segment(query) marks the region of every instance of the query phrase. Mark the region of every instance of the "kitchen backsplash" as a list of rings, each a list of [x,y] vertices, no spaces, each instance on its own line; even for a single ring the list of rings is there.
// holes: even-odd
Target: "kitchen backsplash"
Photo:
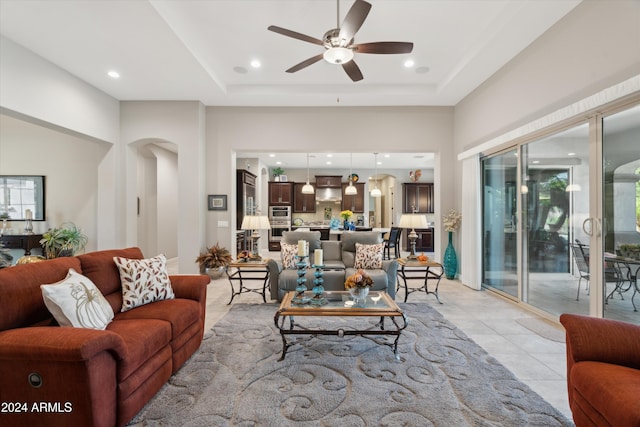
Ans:
[[[319,202],[316,206],[316,213],[292,213],[292,225],[328,225],[332,217],[342,220],[340,216],[341,208],[341,204],[332,202]],[[357,213],[352,216],[351,220],[357,223],[359,217],[362,217],[363,226],[369,226],[369,215],[362,213]],[[435,220],[435,214],[426,214],[427,220],[431,226]],[[395,223],[399,223],[399,215]],[[302,224],[300,224],[300,220],[302,220]]]

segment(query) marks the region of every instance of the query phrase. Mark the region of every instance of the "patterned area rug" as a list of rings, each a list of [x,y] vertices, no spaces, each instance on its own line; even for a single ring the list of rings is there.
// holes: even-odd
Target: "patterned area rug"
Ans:
[[[409,325],[399,340],[400,361],[396,360],[391,349],[371,339],[355,336],[330,336],[304,337],[288,350],[285,361],[279,362],[283,342],[272,320],[277,307],[273,304],[237,304],[207,335],[199,350],[132,421],[131,425],[158,426],[418,426],[573,426],[571,422],[527,386],[516,379],[508,370],[427,304],[400,304],[409,317]],[[304,318],[299,320],[310,326],[312,321],[317,325],[344,327],[357,322],[376,322],[372,319]]]

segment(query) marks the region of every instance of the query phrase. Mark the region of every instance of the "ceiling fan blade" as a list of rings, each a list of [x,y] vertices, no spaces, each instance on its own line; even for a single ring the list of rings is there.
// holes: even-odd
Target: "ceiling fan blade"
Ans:
[[[323,41],[319,39],[300,33],[290,30],[276,26],[271,25],[267,29],[277,33],[283,35],[304,41],[314,44],[323,45]]]
[[[361,71],[355,62],[355,61],[352,60],[348,62],[343,64],[342,65],[342,66],[344,70],[351,79],[355,82],[362,80],[363,78]]]
[[[323,58],[323,54],[320,54],[303,61],[296,65],[286,70],[287,73],[292,73],[296,72],[313,64],[319,61]]]
[[[356,1],[348,12],[340,28],[339,37],[347,43],[351,41],[364,22],[371,8],[371,4],[362,0],[356,0]]]
[[[380,54],[400,54],[411,53],[413,48],[413,43],[409,42],[374,42],[370,43],[357,44],[349,47],[359,53]]]

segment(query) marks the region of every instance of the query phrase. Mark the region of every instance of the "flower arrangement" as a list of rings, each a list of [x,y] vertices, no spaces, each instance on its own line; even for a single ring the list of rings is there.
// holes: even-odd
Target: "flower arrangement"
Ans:
[[[346,221],[353,215],[353,212],[350,210],[344,210],[340,212],[340,216]]]
[[[356,273],[348,277],[345,282],[345,289],[360,288],[365,288],[370,287],[373,283],[373,279],[367,274],[365,270],[359,268]]]
[[[461,221],[461,214],[456,211],[455,209],[451,209],[448,214],[443,217],[443,223],[445,227],[445,231],[450,232],[455,232],[460,225]]]

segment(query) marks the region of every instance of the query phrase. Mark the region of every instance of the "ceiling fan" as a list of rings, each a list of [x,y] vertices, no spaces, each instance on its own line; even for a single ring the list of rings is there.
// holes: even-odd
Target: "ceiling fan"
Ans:
[[[382,54],[400,54],[411,53],[414,44],[410,42],[391,42],[391,41],[354,44],[354,37],[364,22],[371,8],[371,4],[362,0],[356,0],[346,15],[341,27],[339,23],[339,0],[337,0],[337,28],[328,30],[321,39],[316,38],[290,30],[273,25],[269,26],[268,30],[290,37],[325,47],[324,52],[303,61],[285,71],[289,73],[294,73],[323,59],[330,63],[342,66],[348,76],[355,82],[363,79],[362,73],[353,59],[355,53]]]

